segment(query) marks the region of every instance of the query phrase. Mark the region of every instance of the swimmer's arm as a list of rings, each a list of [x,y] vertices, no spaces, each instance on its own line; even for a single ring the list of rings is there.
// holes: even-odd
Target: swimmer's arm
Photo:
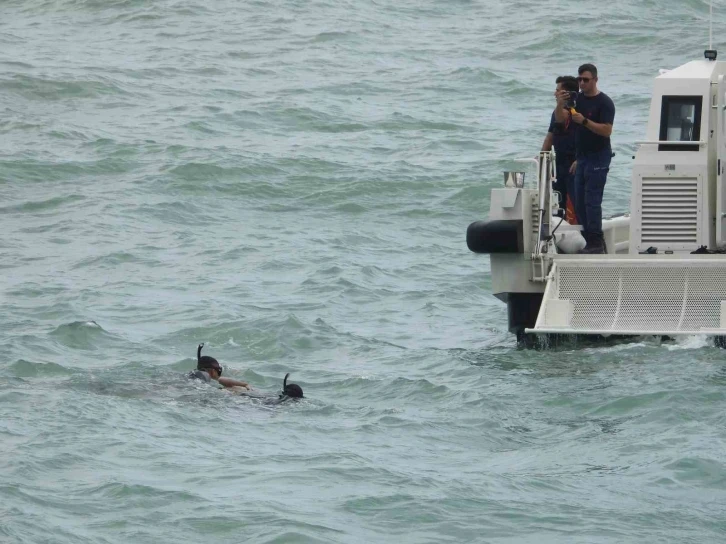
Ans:
[[[225,387],[244,387],[250,389],[249,383],[243,381],[235,380],[230,378],[224,377],[220,377],[218,380],[219,383]]]
[[[226,392],[227,391],[228,391],[232,393],[237,393],[241,395],[249,393],[253,390],[252,389],[251,387],[247,387],[235,386],[236,387],[224,388]]]

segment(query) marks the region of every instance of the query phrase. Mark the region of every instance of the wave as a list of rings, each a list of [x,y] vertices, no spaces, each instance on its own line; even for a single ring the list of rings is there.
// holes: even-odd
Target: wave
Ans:
[[[106,331],[95,321],[90,320],[88,321],[77,321],[60,325],[50,332],[50,336],[63,346],[77,350],[92,351],[96,351],[108,348],[115,347],[126,343],[123,339]]]
[[[49,363],[33,362],[20,359],[11,364],[8,369],[12,376],[23,378],[28,377],[63,376],[72,374],[72,371],[59,364],[53,363]]]
[[[74,264],[72,269],[95,268],[108,268],[115,269],[126,264],[140,264],[148,266],[160,266],[161,262],[155,259],[148,257],[143,257],[127,252],[120,251],[109,253],[105,255],[90,257],[84,259]]]
[[[19,95],[23,98],[32,100],[49,101],[65,100],[75,98],[99,98],[107,96],[123,96],[130,95],[119,82],[114,81],[108,77],[100,77],[96,79],[73,79],[75,80],[45,78],[34,76],[16,74],[9,78],[0,78],[0,91],[5,91]]]
[[[53,211],[67,204],[71,204],[86,200],[85,196],[77,194],[72,194],[67,196],[53,198],[37,201],[29,201],[21,204],[17,204],[9,206],[0,207],[0,213],[19,213],[45,211]]]

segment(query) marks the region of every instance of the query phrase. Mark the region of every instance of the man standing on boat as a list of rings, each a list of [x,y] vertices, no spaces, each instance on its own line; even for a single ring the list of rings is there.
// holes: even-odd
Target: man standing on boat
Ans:
[[[577,124],[575,135],[577,156],[574,182],[576,215],[584,230],[583,234],[588,244],[580,253],[607,253],[602,230],[602,197],[612,155],[610,139],[615,113],[615,107],[611,99],[597,88],[598,75],[596,67],[592,64],[584,64],[578,68],[580,91],[575,112],[571,114],[572,121]],[[565,122],[566,117],[565,104],[570,94],[561,91],[557,96],[558,106],[555,111],[556,122]]]
[[[549,151],[554,146],[556,154],[556,180],[553,189],[561,195],[560,207],[565,210],[564,217],[569,224],[577,224],[574,208],[574,169],[573,164],[576,158],[575,135],[576,124],[572,122],[570,110],[565,110],[566,119],[565,123],[557,122],[553,111],[548,131],[542,146],[542,151]],[[566,105],[571,106],[576,105],[576,100],[570,100],[573,96],[576,97],[579,89],[577,78],[570,76],[559,76],[556,80],[556,87],[555,96],[562,91],[568,92],[569,96]]]

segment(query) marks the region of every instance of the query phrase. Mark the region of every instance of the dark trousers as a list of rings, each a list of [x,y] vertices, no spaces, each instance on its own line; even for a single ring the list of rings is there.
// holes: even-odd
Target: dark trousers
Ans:
[[[553,189],[560,193],[560,207],[564,210],[566,210],[568,194],[570,199],[574,203],[574,197],[575,193],[574,188],[574,175],[569,172],[570,167],[574,161],[574,158],[570,159],[558,160],[556,166],[556,174],[557,180],[553,185]]]
[[[575,209],[579,222],[583,227],[587,239],[587,235],[602,237],[602,203],[604,188],[612,156],[611,150],[607,148],[597,152],[585,155],[577,155],[577,165],[574,179],[575,201]]]

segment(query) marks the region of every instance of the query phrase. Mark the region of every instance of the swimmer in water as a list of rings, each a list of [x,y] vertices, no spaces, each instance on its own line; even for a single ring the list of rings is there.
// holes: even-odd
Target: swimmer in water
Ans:
[[[236,387],[242,387],[249,390],[250,386],[247,382],[236,380],[222,376],[223,368],[216,359],[210,356],[200,356],[204,343],[198,345],[197,356],[197,366],[196,370],[192,371],[188,374],[188,378],[193,379],[198,379],[203,381],[209,383],[213,380],[217,382],[225,388]]]
[[[277,394],[257,391],[247,392],[249,391],[241,391],[240,394],[251,398],[260,400],[263,404],[270,405],[276,405],[291,399],[297,399],[304,398],[302,388],[297,384],[292,383],[288,384],[287,380],[290,374],[291,373],[287,373],[284,378],[282,391]]]
[[[283,387],[282,391],[279,396],[280,401],[285,400],[288,398],[303,398],[303,392],[302,388],[298,385],[293,383],[287,385],[287,380],[290,374],[291,373],[287,373],[284,378],[283,383]]]

